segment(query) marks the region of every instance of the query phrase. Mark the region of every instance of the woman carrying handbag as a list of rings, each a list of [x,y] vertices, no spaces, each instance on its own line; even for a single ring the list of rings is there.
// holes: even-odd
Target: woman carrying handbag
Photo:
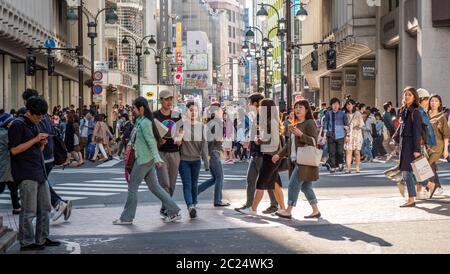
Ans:
[[[305,100],[301,100],[296,102],[294,106],[295,117],[294,122],[289,128],[291,135],[286,145],[273,157],[272,161],[276,163],[283,157],[289,157],[291,166],[293,171],[290,177],[290,182],[288,190],[288,205],[287,209],[278,211],[276,215],[282,218],[292,219],[292,209],[296,206],[300,190],[304,193],[313,210],[312,214],[303,218],[308,219],[320,218],[321,214],[317,205],[317,199],[313,189],[313,182],[319,180],[319,167],[321,156],[321,151],[316,149],[318,132],[309,103]],[[297,152],[304,153],[306,155],[298,155]]]
[[[114,225],[132,225],[135,217],[138,200],[138,189],[144,179],[150,191],[161,200],[163,207],[167,210],[167,215],[163,221],[167,223],[172,222],[182,219],[179,213],[180,209],[167,192],[159,184],[156,173],[156,168],[160,168],[163,161],[158,153],[157,143],[152,126],[153,120],[153,116],[147,101],[144,97],[139,97],[134,102],[134,107],[133,111],[137,118],[135,126],[131,135],[130,149],[129,158],[126,164],[127,169],[132,166],[128,188],[128,194],[125,206],[120,218],[113,222]]]

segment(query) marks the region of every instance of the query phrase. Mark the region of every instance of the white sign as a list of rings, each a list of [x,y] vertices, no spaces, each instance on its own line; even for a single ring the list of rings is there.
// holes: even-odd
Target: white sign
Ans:
[[[99,103],[101,103],[103,99],[103,96],[98,94],[94,94],[93,97],[94,102]]]
[[[98,71],[103,73],[107,73],[109,70],[109,63],[104,61],[95,61],[94,64],[94,71]]]

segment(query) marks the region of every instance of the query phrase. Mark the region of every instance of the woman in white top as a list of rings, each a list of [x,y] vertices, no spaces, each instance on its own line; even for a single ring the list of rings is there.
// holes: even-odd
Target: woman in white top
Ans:
[[[349,122],[348,126],[347,135],[345,139],[344,149],[346,152],[346,156],[347,174],[351,174],[351,169],[353,157],[353,153],[355,156],[356,172],[360,174],[361,152],[363,142],[363,138],[362,129],[365,124],[362,115],[359,111],[356,111],[355,105],[356,105],[355,101],[351,99],[348,99],[344,106],[344,110],[346,113]]]

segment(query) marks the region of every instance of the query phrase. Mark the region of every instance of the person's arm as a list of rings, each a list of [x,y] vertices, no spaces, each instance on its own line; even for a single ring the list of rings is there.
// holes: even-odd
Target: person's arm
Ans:
[[[146,119],[142,121],[142,123],[140,129],[144,139],[146,142],[149,148],[151,153],[154,157],[155,159],[155,163],[163,163],[163,161],[160,156],[159,153],[157,144],[155,136],[153,132],[152,122]]]
[[[325,115],[323,122],[323,139],[326,139],[326,137],[328,130],[329,117],[328,113],[326,114]]]
[[[43,133],[39,133],[36,137],[24,143],[17,143],[21,141],[17,138],[22,135],[21,128],[17,127],[13,125],[9,128],[8,132],[8,136],[11,155],[14,156],[18,155],[28,150],[33,146],[38,143],[42,144],[41,145],[41,149],[42,151],[45,146],[46,142],[47,137],[48,139],[48,134]]]
[[[297,137],[299,142],[312,146],[317,145],[316,137],[317,135],[317,129],[314,123],[308,122],[305,127],[305,132],[299,137]]]
[[[208,143],[204,137],[202,143],[202,158],[204,162],[204,166],[206,171],[209,171],[209,162],[208,155],[209,157]],[[205,134],[207,133],[204,133],[204,136],[207,136]]]

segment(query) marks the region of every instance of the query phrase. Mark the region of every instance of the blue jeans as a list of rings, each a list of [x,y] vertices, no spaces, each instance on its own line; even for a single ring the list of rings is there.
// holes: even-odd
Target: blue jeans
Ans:
[[[373,160],[373,155],[372,150],[369,139],[364,139],[362,149],[362,154],[363,156],[367,156],[369,161]]]
[[[181,160],[180,164],[179,171],[183,186],[183,190],[184,198],[188,208],[194,206],[198,203],[197,199],[198,193],[198,182],[201,165],[201,160],[195,161],[187,161]]]
[[[150,191],[161,200],[163,206],[166,210],[168,215],[171,216],[179,213],[180,209],[173,200],[170,196],[160,185],[157,179],[156,170],[153,161],[143,165],[134,164],[130,177],[130,181],[128,187],[128,195],[126,204],[124,209],[121,215],[120,220],[124,222],[129,222],[133,221],[135,217],[138,200],[138,188],[144,179]]]
[[[426,186],[428,182],[428,180],[427,180],[424,182],[417,182],[413,172],[411,171],[403,171],[402,174],[403,178],[406,182],[408,193],[408,194],[410,198],[415,197],[417,196],[416,189],[416,184],[419,183],[423,186]]]
[[[212,178],[203,183],[198,186],[198,194],[200,194],[210,187],[215,185],[214,196],[214,205],[218,205],[222,203],[222,192],[224,179],[224,175],[220,157],[220,151],[212,151],[211,155],[210,164],[210,170]]]
[[[304,193],[308,201],[311,205],[315,204],[319,203],[318,202],[313,189],[313,183],[311,182],[300,182],[299,179],[299,169],[297,165],[296,166],[292,174],[290,179],[290,183],[288,189],[288,206],[292,206],[294,207],[296,206],[299,195],[300,190]]]

